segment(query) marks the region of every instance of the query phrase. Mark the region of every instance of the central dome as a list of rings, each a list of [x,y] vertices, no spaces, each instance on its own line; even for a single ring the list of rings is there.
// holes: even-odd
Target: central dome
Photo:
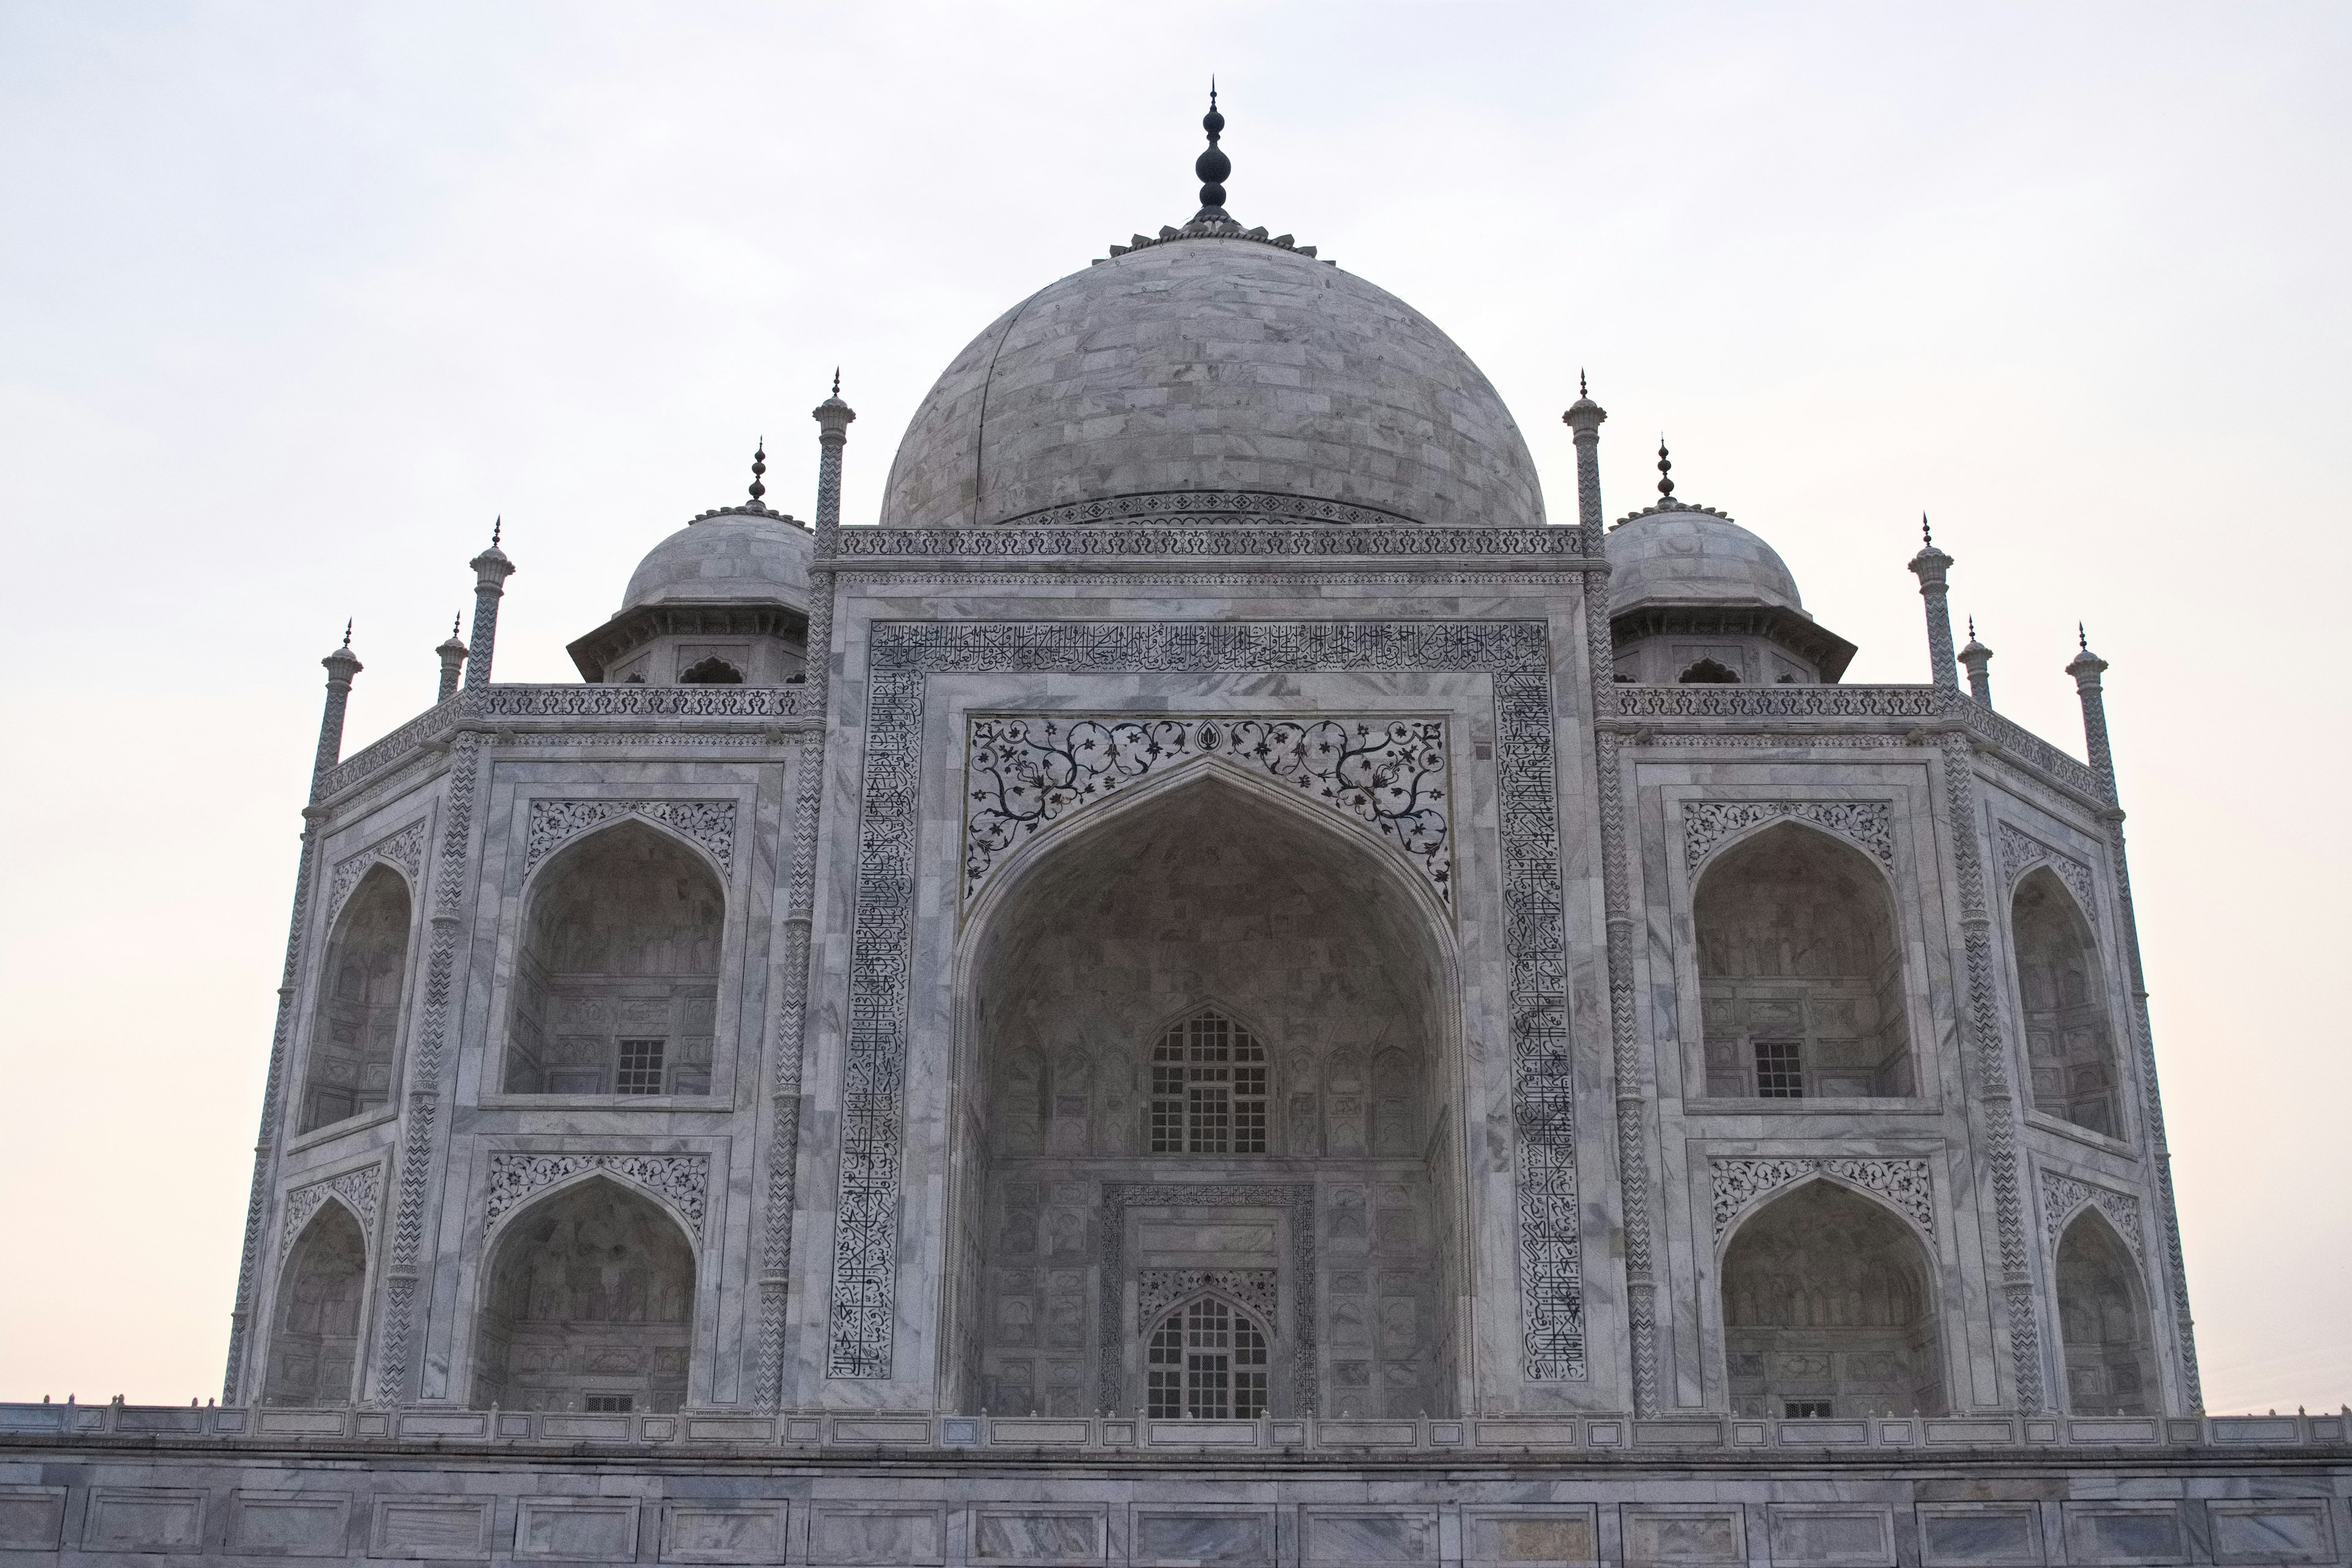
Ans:
[[[1242,513],[1336,522],[1539,525],[1545,521],[1535,468],[1520,432],[1482,372],[1433,323],[1386,291],[1302,252],[1231,231],[1148,242],[1048,286],[996,321],[956,358],[916,412],[892,467],[879,521],[902,527],[1092,521],[1181,513]]]

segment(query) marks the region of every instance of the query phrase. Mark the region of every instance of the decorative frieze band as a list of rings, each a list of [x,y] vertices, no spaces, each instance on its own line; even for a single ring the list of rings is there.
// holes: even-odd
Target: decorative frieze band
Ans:
[[[2066,1228],[2085,1206],[2095,1207],[2119,1235],[2137,1261],[2143,1261],[2139,1203],[2135,1196],[2046,1170],[2040,1172],[2045,1245],[2053,1257]]]
[[[1576,530],[1529,526],[1424,527],[1367,512],[1363,520],[1377,526],[1349,527],[1318,523],[1223,526],[1209,521],[1158,525],[1110,521],[1059,526],[1034,526],[1028,523],[955,528],[858,528],[840,531],[836,550],[842,562],[930,561],[961,558],[1059,560],[1308,558],[1312,559],[1499,558],[1543,560],[1562,570],[1587,562]]]
[[[2085,918],[2096,924],[2098,912],[2094,875],[2089,866],[2004,821],[1996,824],[2002,887],[2013,892],[2019,879],[2035,867],[2046,865],[2068,888]]]
[[[677,1212],[698,1239],[702,1236],[708,1201],[709,1157],[704,1154],[566,1153],[562,1154],[504,1152],[491,1155],[485,1214],[485,1226],[495,1226],[502,1215],[545,1189],[585,1173],[598,1172],[656,1194]]]
[[[1929,1162],[1920,1158],[1767,1157],[1710,1160],[1714,1235],[1718,1241],[1742,1216],[1765,1199],[1795,1184],[1818,1177],[1829,1177],[1880,1197],[1910,1217],[1926,1235],[1935,1235],[1935,1210]]]
[[[526,876],[556,849],[584,832],[622,816],[633,816],[661,823],[709,850],[723,871],[731,870],[736,817],[736,805],[730,801],[635,800],[534,800],[530,804],[525,861]]]
[[[1895,862],[1890,805],[1883,802],[1804,801],[1755,802],[1688,801],[1683,806],[1684,843],[1686,867],[1694,869],[1724,842],[1762,824],[1782,818],[1802,821],[1852,841],[1891,870]]]
[[[1165,1311],[1203,1291],[1214,1293],[1255,1313],[1269,1325],[1274,1324],[1278,1306],[1278,1271],[1274,1269],[1192,1269],[1159,1268],[1141,1270],[1139,1277],[1138,1332],[1148,1331]]]
[[[1445,721],[1369,716],[1302,722],[1239,717],[1057,715],[975,716],[968,723],[963,905],[968,910],[986,886],[991,872],[1011,851],[1123,787],[1205,758],[1218,758],[1295,788],[1309,798],[1370,828],[1402,854],[1450,906],[1453,886],[1448,734]]]
[[[379,1165],[369,1165],[289,1191],[286,1200],[279,1251],[281,1262],[319,1209],[332,1196],[346,1204],[359,1222],[363,1235],[373,1242],[383,1173]]]
[[[361,851],[337,862],[332,871],[326,915],[330,927],[361,879],[376,864],[389,864],[405,872],[412,898],[420,887],[427,826],[421,818]]]

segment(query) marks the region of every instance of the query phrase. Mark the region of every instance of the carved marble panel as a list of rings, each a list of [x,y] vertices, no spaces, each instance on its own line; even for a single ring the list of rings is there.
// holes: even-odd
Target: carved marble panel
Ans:
[[[621,816],[635,816],[664,824],[708,850],[724,871],[731,869],[737,808],[732,801],[633,799],[629,800],[533,800],[530,805],[525,855],[526,876],[554,851],[580,835]]]
[[[1910,1158],[1799,1157],[1721,1158],[1709,1161],[1715,1237],[1719,1241],[1745,1214],[1779,1191],[1815,1176],[1829,1176],[1884,1199],[1909,1217],[1928,1236],[1936,1235],[1934,1201],[1928,1160]]]
[[[2097,924],[2098,906],[2095,895],[2095,879],[2091,867],[2004,821],[1996,825],[2002,887],[2013,890],[2019,879],[2037,866],[2047,865],[2069,889],[2085,918]]]
[[[2046,1247],[2053,1256],[2068,1224],[2086,1206],[2095,1206],[2123,1240],[2137,1261],[2143,1262],[2139,1205],[2137,1197],[2045,1169],[2039,1172],[2042,1195],[2042,1215]]]
[[[561,1153],[499,1152],[491,1155],[484,1220],[494,1227],[502,1215],[546,1188],[586,1172],[597,1171],[657,1196],[686,1220],[692,1234],[698,1237],[703,1234],[709,1186],[709,1158],[706,1154]]]
[[[377,864],[391,864],[405,873],[412,899],[417,895],[420,886],[426,834],[425,822],[420,818],[357,853],[337,862],[332,869],[326,915],[330,928],[360,879]]]
[[[1895,861],[1889,805],[1884,802],[1817,801],[1689,801],[1683,807],[1685,865],[1694,870],[1720,845],[1755,826],[1781,818],[1806,822],[1853,843],[1891,869]]]
[[[346,1204],[359,1220],[363,1236],[373,1239],[383,1173],[380,1165],[370,1165],[293,1189],[287,1194],[279,1249],[281,1262],[320,1207],[332,1195]]]

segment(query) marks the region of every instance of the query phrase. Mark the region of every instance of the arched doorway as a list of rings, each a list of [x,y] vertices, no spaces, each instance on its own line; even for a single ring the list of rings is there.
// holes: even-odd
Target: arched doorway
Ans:
[[[264,1401],[272,1405],[307,1407],[349,1404],[352,1397],[360,1344],[366,1267],[366,1241],[357,1220],[340,1202],[324,1202],[305,1227],[283,1266],[272,1330]]]
[[[1730,847],[1706,866],[1694,896],[1694,924],[1699,960],[1706,1095],[1769,1099],[1892,1097],[1915,1094],[1900,943],[1887,880],[1867,857],[1840,839],[1796,822],[1781,822]]]
[[[2037,1110],[2112,1138],[2124,1136],[2118,1093],[2119,1081],[2096,951],[2090,928],[2068,889],[2046,866],[2021,878],[2012,900],[2012,930],[2024,1018],[2032,1107]]]
[[[1249,1402],[1263,1352],[1265,1415],[1450,1413],[1457,1405],[1453,1303],[1461,1286],[1451,1005],[1443,911],[1385,858],[1391,852],[1341,820],[1207,770],[1067,828],[976,918],[964,966],[965,1069],[957,1098],[964,1177],[957,1198],[955,1394],[967,1408],[1065,1414],[1168,1407],[1171,1355],[1225,1357],[1230,1409]]]
[[[654,1202],[600,1176],[566,1188],[508,1219],[495,1248],[476,1333],[474,1406],[530,1410],[604,1412],[676,1411],[686,1397],[696,1271],[692,1247],[676,1222]]]
[[[407,883],[390,867],[379,864],[363,875],[338,917],[320,976],[319,1002],[307,1055],[298,1131],[305,1132],[357,1116],[383,1110],[390,1102],[411,924],[411,903]]]
[[[2086,1207],[2065,1229],[2057,1251],[2055,1274],[2069,1411],[2076,1415],[2154,1414],[2158,1394],[2153,1342],[2138,1274],[2127,1248],[2097,1209]]]
[[[1779,1417],[1853,1416],[1888,1412],[1938,1414],[1945,1408],[1928,1258],[1912,1231],[1884,1206],[1838,1184],[1815,1179],[1767,1203],[1739,1226],[1723,1257],[1721,1299],[1730,1395],[1736,1414]]]
[[[516,978],[504,1079],[507,1092],[612,1096],[708,1095],[714,1056],[724,892],[709,864],[674,837],[637,822],[622,822],[566,847],[540,874],[531,891]]]

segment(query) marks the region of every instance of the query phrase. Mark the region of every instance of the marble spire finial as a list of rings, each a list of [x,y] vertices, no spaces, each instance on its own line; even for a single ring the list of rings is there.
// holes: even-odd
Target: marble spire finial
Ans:
[[[1667,446],[1662,433],[1657,467],[1661,476],[1657,486],[1663,503],[1672,502],[1675,486],[1670,475],[1672,465]]]
[[[1195,175],[1202,182],[1200,193],[1202,209],[1193,221],[1197,223],[1206,219],[1230,221],[1223,209],[1226,195],[1223,181],[1230,176],[1232,167],[1229,157],[1221,150],[1220,142],[1225,120],[1217,107],[1217,93],[1213,76],[1209,109],[1202,122],[1209,144],[1195,161]]]
[[[341,646],[347,650],[351,646],[354,618],[348,618]]]
[[[766,488],[763,481],[763,476],[766,469],[764,448],[764,435],[759,438],[751,468],[752,479],[749,488],[750,500],[754,508],[762,506]]]

